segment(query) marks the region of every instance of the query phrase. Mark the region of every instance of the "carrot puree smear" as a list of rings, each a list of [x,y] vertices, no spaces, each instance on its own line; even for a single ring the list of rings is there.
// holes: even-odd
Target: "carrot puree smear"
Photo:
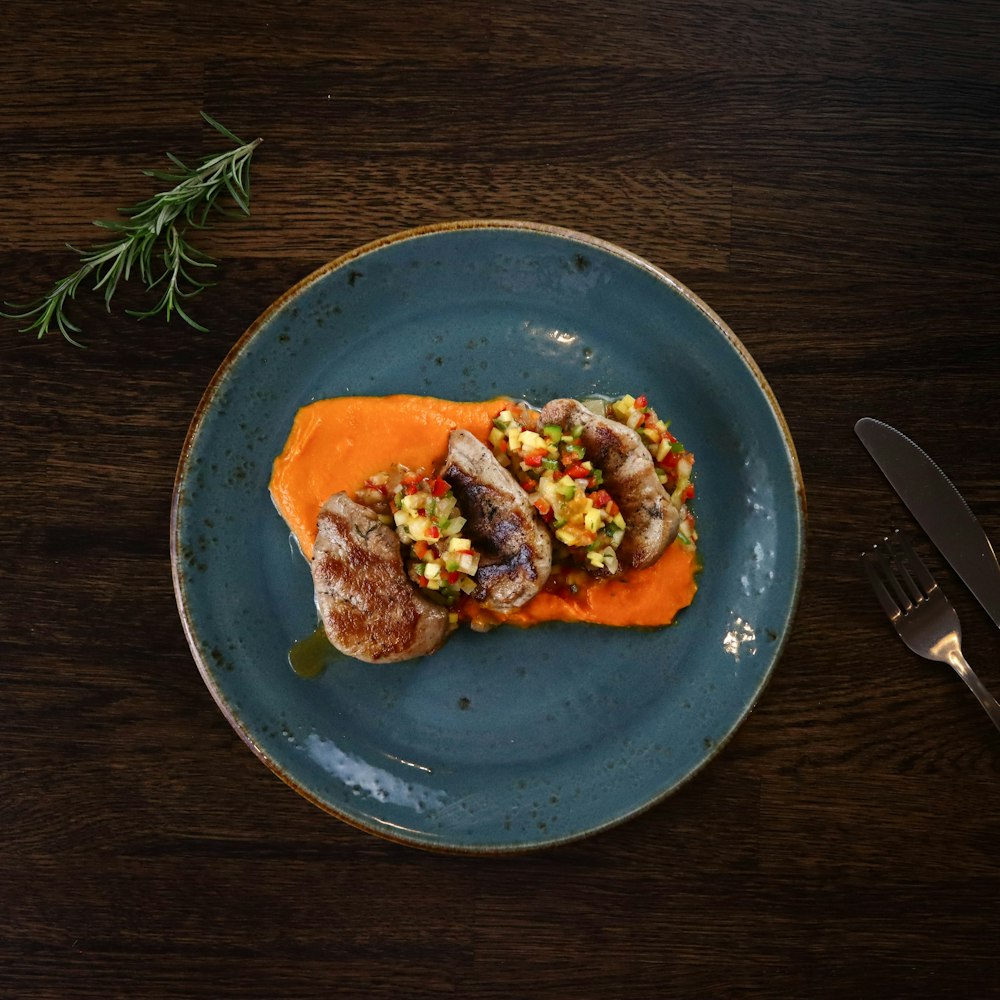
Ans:
[[[378,397],[368,396],[340,397],[313,402],[298,411],[283,451],[274,461],[269,489],[275,505],[296,538],[303,554],[311,560],[320,508],[331,495],[342,490],[352,497],[370,477],[398,463],[428,473],[443,463],[451,430],[462,426],[484,441],[492,428],[492,419],[508,400],[499,398],[480,402],[456,402],[429,397],[403,394]],[[547,621],[587,622],[616,626],[656,626],[668,624],[682,608],[690,604],[696,591],[696,552],[676,540],[653,566],[601,581],[589,578],[573,593],[564,587],[548,588],[517,611],[500,614],[486,610],[468,598],[458,608],[460,616],[482,626],[503,623],[528,626]]]

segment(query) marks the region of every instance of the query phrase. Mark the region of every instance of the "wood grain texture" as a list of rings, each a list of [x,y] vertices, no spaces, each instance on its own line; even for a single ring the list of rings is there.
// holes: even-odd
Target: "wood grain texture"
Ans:
[[[12,0],[0,77],[0,260],[5,300],[30,300],[73,261],[63,243],[86,244],[101,235],[89,223],[149,193],[143,169],[214,148],[197,112],[204,108],[245,137],[265,137],[254,164],[254,217],[208,230],[201,246],[221,258],[218,282],[191,306],[213,333],[130,319],[83,295],[76,307],[89,350],[27,336],[0,320],[0,682],[4,709],[0,740],[0,996],[15,998],[579,998],[1000,997],[1000,742],[976,702],[948,669],[911,657],[882,618],[858,569],[859,550],[910,518],[853,437],[854,420],[874,414],[908,430],[949,472],[993,539],[1000,539],[1000,339],[1000,18],[991,0],[783,0],[474,5],[381,3],[34,3]],[[526,218],[569,226],[627,246],[685,281],[731,324],[769,378],[795,438],[807,486],[809,556],[799,613],[778,669],[753,713],[705,772],[658,807],[592,839],[525,857],[466,859],[429,855],[373,839],[322,814],[263,769],[219,714],[193,664],[174,608],[167,527],[175,466],[192,412],[228,348],[275,296],[331,258],[402,228],[464,217]],[[967,655],[992,690],[1000,691],[1000,634],[940,558],[922,549],[961,615]],[[143,301],[138,289],[123,290],[121,306]]]

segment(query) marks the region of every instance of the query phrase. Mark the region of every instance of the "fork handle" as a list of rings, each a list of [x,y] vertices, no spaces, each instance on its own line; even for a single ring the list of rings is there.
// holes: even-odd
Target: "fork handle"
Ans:
[[[947,652],[948,661],[955,671],[963,680],[976,697],[996,727],[1000,731],[1000,704],[990,693],[966,661],[960,651],[956,649],[952,649]]]

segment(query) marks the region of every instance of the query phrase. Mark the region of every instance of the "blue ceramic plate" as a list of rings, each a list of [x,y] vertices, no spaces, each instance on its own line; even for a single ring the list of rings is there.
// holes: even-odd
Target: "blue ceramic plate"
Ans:
[[[625,250],[579,233],[521,222],[470,221],[410,231],[370,244],[316,271],[272,305],[235,346],[210,384],[192,423],[179,464],[172,515],[172,559],[177,602],[195,661],[224,715],[261,759],[304,797],[363,830],[419,847],[476,853],[520,850],[565,842],[616,824],[664,798],[712,758],[749,712],[774,667],[793,618],[803,561],[804,495],[794,449],[777,404],[747,351],[718,316],[676,280]],[[267,493],[272,461],[281,451],[298,407],[321,398],[353,394],[418,393],[464,401],[507,395],[529,399],[643,392],[696,456],[697,514],[703,570],[694,602],[670,628],[639,630],[556,624],[521,630],[508,626],[482,636],[462,629],[432,658],[378,667],[342,658],[316,679],[301,678],[289,668],[288,649],[316,627],[310,575]]]

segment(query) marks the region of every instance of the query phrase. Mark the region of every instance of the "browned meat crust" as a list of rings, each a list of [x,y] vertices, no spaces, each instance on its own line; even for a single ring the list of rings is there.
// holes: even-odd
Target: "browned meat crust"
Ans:
[[[450,434],[448,454],[442,476],[451,486],[467,521],[465,532],[482,554],[475,579],[478,590],[472,595],[489,609],[501,611],[520,607],[537,594],[545,584],[551,571],[552,549],[551,539],[524,491],[484,444],[468,431],[458,428]]]
[[[623,424],[596,414],[574,399],[555,399],[546,404],[541,413],[540,424],[556,423],[565,428],[583,426],[581,440],[590,461],[603,472],[604,486],[618,504],[627,525],[626,532],[617,552],[622,567],[642,568],[655,562],[676,537],[680,515],[656,476],[652,458],[637,432]]]
[[[345,492],[334,494],[320,510],[312,566],[316,604],[330,642],[345,654],[370,663],[396,662],[432,653],[442,645],[448,633],[448,611],[419,594],[407,578],[396,533],[369,509],[351,500]]]

